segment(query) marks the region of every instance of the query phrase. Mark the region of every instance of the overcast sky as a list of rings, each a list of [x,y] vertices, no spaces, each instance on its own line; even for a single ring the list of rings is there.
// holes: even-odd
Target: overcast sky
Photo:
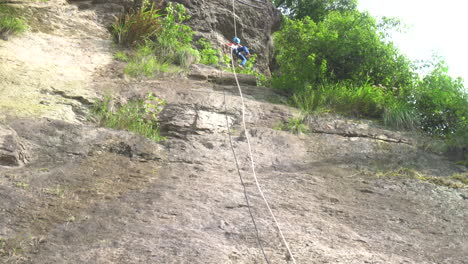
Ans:
[[[359,10],[367,10],[375,17],[387,16],[398,17],[409,26],[407,33],[394,35],[393,40],[403,53],[413,60],[418,59],[430,59],[435,51],[444,58],[449,67],[449,73],[454,77],[463,77],[465,86],[468,86],[468,0],[359,0]]]

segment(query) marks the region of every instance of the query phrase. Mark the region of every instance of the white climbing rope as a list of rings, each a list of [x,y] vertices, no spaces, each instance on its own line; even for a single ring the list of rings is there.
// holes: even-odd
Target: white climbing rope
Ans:
[[[235,161],[235,163],[240,181],[243,188],[243,192],[245,200],[247,205],[248,211],[252,221],[255,230],[256,240],[257,244],[260,249],[267,264],[271,264],[264,250],[264,248],[260,238],[260,235],[255,218],[252,211],[252,207],[247,193],[247,189],[241,173],[239,163],[234,147],[230,128],[229,121],[227,114],[226,94],[226,90],[225,86],[223,90],[224,108],[225,112],[226,124],[228,131],[229,141],[230,145]]]
[[[242,123],[246,139],[247,142],[253,177],[255,181],[256,186],[276,226],[284,245],[286,248],[290,258],[294,264],[296,264],[295,259],[291,251],[288,243],[286,240],[277,220],[268,202],[258,181],[255,169],[255,163],[253,157],[252,149],[247,129],[245,119],[245,105],[242,90],[240,86],[235,68],[233,53],[232,51],[230,52],[231,58],[231,64],[235,78],[241,100]],[[236,17],[235,10],[235,0],[232,0],[233,10],[233,15],[235,36],[237,37]]]

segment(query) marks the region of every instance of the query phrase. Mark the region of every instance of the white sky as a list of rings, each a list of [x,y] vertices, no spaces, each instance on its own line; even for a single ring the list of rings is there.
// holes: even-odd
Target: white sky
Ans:
[[[468,0],[359,0],[359,10],[367,10],[375,17],[379,17],[383,16],[399,18],[410,27],[405,34],[394,34],[392,39],[402,52],[408,56],[411,60],[420,59],[430,59],[434,51],[445,59],[449,68],[449,74],[454,77],[463,77],[465,86],[468,86]]]

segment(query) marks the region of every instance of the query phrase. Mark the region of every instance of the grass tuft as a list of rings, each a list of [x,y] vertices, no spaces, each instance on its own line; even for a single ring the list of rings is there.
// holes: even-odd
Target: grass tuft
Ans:
[[[283,123],[279,123],[272,128],[276,130],[288,131],[292,133],[297,135],[305,133],[307,133],[309,130],[308,126],[305,123],[306,119],[305,116],[300,115],[302,116],[297,117],[293,117],[288,120],[288,122]]]
[[[124,52],[123,51],[119,51],[115,53],[113,57],[115,57],[113,58],[119,61],[126,62],[130,61],[129,60],[128,55]]]
[[[419,180],[432,183],[436,185],[443,186],[450,188],[457,189],[468,189],[468,173],[460,174],[455,174],[449,177],[440,177],[428,176],[418,172],[412,169],[406,168],[401,168],[399,169],[383,173],[378,173],[376,176],[380,178],[385,177],[399,177]]]
[[[139,45],[145,42],[150,37],[161,31],[162,23],[162,16],[159,11],[152,6],[151,5],[148,9],[142,8],[135,12],[131,12],[118,17],[111,28],[111,33],[114,37],[114,41],[119,44],[126,47],[131,47]]]
[[[417,113],[415,109],[401,102],[395,102],[386,107],[382,117],[383,121],[386,126],[393,127],[400,129],[416,129],[420,124],[419,118]]]
[[[6,40],[12,35],[16,35],[21,33],[27,30],[28,28],[26,21],[19,15],[19,10],[15,8],[8,6],[4,4],[0,4],[0,38]]]
[[[109,97],[104,98],[104,100],[96,102],[91,111],[94,118],[101,126],[134,132],[156,141],[160,141],[165,139],[159,134],[159,123],[156,115],[161,111],[166,103],[165,101],[156,97],[152,94],[150,94],[144,99],[138,99],[132,100],[125,104],[118,106],[114,105],[114,101]]]

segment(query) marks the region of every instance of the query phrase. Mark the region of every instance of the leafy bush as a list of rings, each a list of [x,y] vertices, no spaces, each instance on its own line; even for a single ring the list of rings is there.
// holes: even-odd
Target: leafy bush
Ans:
[[[323,100],[322,94],[323,88],[317,89],[313,89],[312,85],[307,85],[304,90],[300,90],[293,94],[291,98],[291,104],[299,108],[303,113],[310,114],[317,110],[319,106],[323,105]]]
[[[95,103],[92,109],[92,114],[99,124],[106,127],[130,131],[147,137],[156,141],[160,141],[164,139],[159,132],[159,125],[157,115],[163,108],[165,104],[165,101],[156,97],[152,94],[150,94],[144,99],[139,99],[130,101],[126,104],[118,106],[113,105],[114,101],[109,97]]]
[[[165,9],[166,14],[162,20],[162,30],[155,35],[152,39],[154,43],[155,53],[159,60],[163,62],[173,63],[180,59],[180,52],[185,49],[186,50],[191,47],[193,32],[189,26],[182,24],[185,21],[190,18],[186,13],[186,10],[184,6],[180,4],[173,6],[171,1]],[[187,54],[194,55],[189,53],[185,53]]]
[[[211,65],[216,66],[220,63],[220,59],[219,50],[214,49],[212,45],[206,39],[202,38],[201,38],[197,41],[196,45],[201,47],[200,52],[201,60],[200,58],[200,63],[207,65]]]
[[[329,12],[336,11],[343,12],[351,10],[355,10],[357,6],[357,0],[326,0],[314,1],[292,0],[274,0],[272,1],[275,5],[283,10],[287,10],[287,15],[292,18],[299,19],[303,18],[307,16],[311,17],[316,22],[323,20]]]
[[[432,134],[439,135],[450,135],[461,129],[468,129],[467,123],[468,121],[468,95],[464,90],[464,86],[461,79],[454,79],[448,75],[448,68],[443,61],[435,62],[434,69],[426,76],[422,80],[412,91],[413,104],[418,111],[420,115],[422,125],[422,129]]]
[[[411,85],[414,80],[414,75],[410,64],[406,57],[402,56],[392,44],[384,42],[381,35],[378,31],[379,27],[376,22],[369,14],[355,11],[342,12],[330,12],[323,21],[316,23],[307,17],[301,20],[286,20],[281,31],[275,33],[276,57],[279,67],[273,84],[278,88],[292,90],[303,89],[305,84],[313,84],[334,83],[344,81],[351,81],[357,85],[366,84],[381,84],[387,87],[397,87]]]
[[[7,40],[9,36],[21,33],[27,30],[28,27],[24,19],[20,17],[19,12],[17,9],[6,5],[0,2],[0,38]]]

